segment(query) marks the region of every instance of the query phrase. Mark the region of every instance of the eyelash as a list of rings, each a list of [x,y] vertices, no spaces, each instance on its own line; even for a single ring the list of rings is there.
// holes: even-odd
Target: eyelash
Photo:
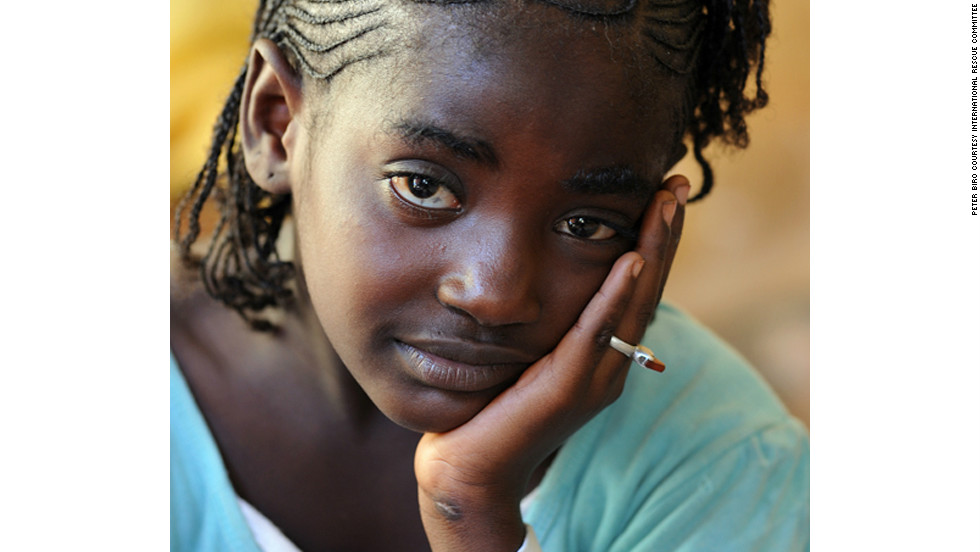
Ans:
[[[556,223],[554,228],[558,233],[569,235],[577,239],[596,242],[608,242],[619,239],[623,239],[631,241],[635,241],[637,237],[637,233],[632,230],[599,218],[587,216],[573,216],[561,219]],[[611,236],[598,239],[593,239],[576,235],[572,232],[563,230],[562,226],[573,222],[571,221],[588,221],[603,226],[615,233]]]
[[[398,171],[384,174],[383,178],[387,181],[392,193],[407,207],[425,214],[430,217],[437,213],[457,213],[463,208],[458,194],[452,188],[439,178],[424,173],[407,171]],[[563,217],[554,226],[555,231],[579,240],[596,243],[605,243],[621,240],[635,242],[638,236],[635,231],[601,218],[584,215]],[[586,221],[597,224],[615,233],[611,236],[597,239],[575,235],[572,231],[563,229],[573,221]],[[414,181],[424,181],[426,186],[435,189],[429,195],[422,197],[415,193],[412,188]],[[450,195],[452,203],[447,206],[426,205],[427,201],[436,194],[443,196],[437,200],[446,201],[445,194]]]
[[[387,173],[385,177],[393,193],[400,199],[413,207],[427,211],[458,212],[462,206],[458,195],[448,186],[437,178],[423,174],[407,172]],[[423,186],[433,190],[427,195],[423,196],[418,193]],[[449,204],[445,206],[438,206],[440,202]],[[448,193],[449,198],[445,197]]]

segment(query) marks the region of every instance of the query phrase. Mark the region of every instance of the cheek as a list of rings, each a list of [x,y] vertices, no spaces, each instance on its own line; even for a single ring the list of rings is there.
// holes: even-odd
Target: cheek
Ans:
[[[504,226],[513,230],[515,221],[476,217],[437,227],[415,227],[400,220],[368,174],[351,174],[346,178],[310,180],[294,192],[294,211],[303,273],[317,316],[341,357],[352,363],[374,363],[390,344],[386,339],[394,328],[404,328],[406,324],[448,323],[450,315],[438,301],[439,282],[472,265],[485,265],[470,258],[486,240],[487,229]],[[603,282],[614,259],[586,260],[549,232],[522,248],[514,235],[500,249],[486,253],[498,259],[514,255],[533,260],[503,266],[520,266],[533,271],[531,291],[538,296],[526,298],[541,303],[540,318],[518,332],[505,332],[508,337],[542,355],[550,351],[567,332]],[[548,226],[534,223],[533,228]]]
[[[342,193],[330,193],[331,200],[325,200],[314,195],[296,198],[303,203],[294,208],[303,273],[314,307],[330,339],[340,346],[349,341],[365,346],[364,339],[381,332],[398,310],[418,300],[431,286],[433,269],[428,261],[434,258],[431,243],[412,239],[379,210],[383,208],[371,193],[371,184],[362,184],[359,191],[348,190]]]
[[[552,338],[555,344],[570,330],[586,306],[601,286],[611,267],[612,266],[574,265],[565,267],[560,265],[546,275],[548,290],[547,311],[550,319],[543,322],[552,328],[549,333],[558,337]]]

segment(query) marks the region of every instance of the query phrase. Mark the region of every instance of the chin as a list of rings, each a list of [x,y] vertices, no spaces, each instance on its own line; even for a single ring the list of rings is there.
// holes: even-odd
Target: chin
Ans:
[[[473,394],[449,393],[434,391],[411,401],[398,401],[397,404],[387,405],[377,404],[381,412],[393,422],[402,427],[420,433],[446,433],[468,422],[481,411],[497,395]]]

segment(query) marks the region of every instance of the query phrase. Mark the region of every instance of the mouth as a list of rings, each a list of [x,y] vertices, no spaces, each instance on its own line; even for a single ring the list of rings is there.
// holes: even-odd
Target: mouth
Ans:
[[[508,350],[490,346],[460,342],[416,342],[412,344],[396,340],[396,345],[405,366],[413,377],[428,386],[448,391],[461,392],[476,392],[485,391],[516,380],[532,362],[526,356]]]

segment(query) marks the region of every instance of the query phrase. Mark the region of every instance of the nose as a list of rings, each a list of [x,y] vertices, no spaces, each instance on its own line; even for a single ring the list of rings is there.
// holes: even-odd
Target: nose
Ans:
[[[437,293],[440,303],[452,310],[464,313],[483,326],[500,326],[531,323],[539,319],[541,311],[541,301],[537,291],[538,273],[538,259],[526,237],[518,236],[512,231],[485,233],[475,239],[455,249],[458,260],[440,280]]]

